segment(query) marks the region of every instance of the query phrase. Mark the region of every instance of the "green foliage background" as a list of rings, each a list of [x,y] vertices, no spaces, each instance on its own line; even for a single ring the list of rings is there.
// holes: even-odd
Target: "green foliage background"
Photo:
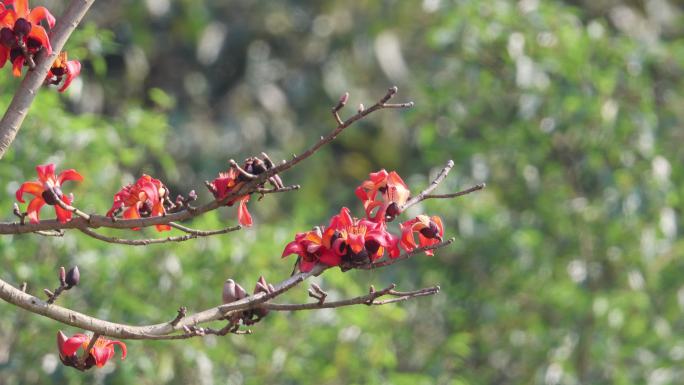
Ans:
[[[67,187],[85,212],[106,212],[117,189],[143,172],[164,179],[175,193],[197,188],[203,202],[211,198],[199,185],[226,167],[228,157],[240,159],[265,150],[278,160],[298,152],[334,126],[328,111],[343,91],[351,91],[350,106],[373,103],[393,83],[401,89],[398,99],[416,101],[412,111],[383,111],[370,117],[283,178],[303,186],[300,192],[271,196],[250,204],[256,223],[252,229],[215,238],[141,248],[102,244],[75,232],[58,239],[29,235],[0,237],[1,278],[18,284],[26,280],[32,294],[56,285],[57,266],[79,264],[83,284],[59,300],[65,306],[103,318],[133,324],[157,323],[172,318],[179,304],[197,311],[217,304],[223,280],[230,277],[249,288],[262,273],[271,282],[288,276],[292,261],[278,258],[284,245],[298,232],[323,223],[344,204],[361,213],[352,190],[369,172],[382,168],[397,170],[417,192],[449,158],[457,164],[440,191],[454,191],[484,180],[487,190],[457,200],[428,202],[412,212],[440,213],[456,244],[431,258],[422,256],[378,272],[328,272],[317,281],[335,297],[353,296],[394,281],[404,290],[440,283],[442,294],[396,305],[270,315],[248,336],[210,337],[179,342],[128,342],[129,358],[85,374],[58,365],[55,334],[60,325],[0,303],[0,384],[85,383],[116,384],[490,384],[590,384],[675,383],[682,377],[684,288],[680,222],[684,184],[682,140],[684,36],[682,9],[673,1],[409,1],[301,2],[127,0],[97,3],[69,45],[69,55],[84,60],[84,73],[65,96],[43,89],[0,169],[2,217],[10,221],[14,192],[22,181],[35,178],[34,165],[54,161],[60,169],[76,167],[87,180]],[[193,221],[192,227],[211,229],[234,223],[236,214],[228,208]],[[0,105],[4,109],[18,83],[3,69]],[[306,301],[302,288],[287,295],[289,301]],[[61,1],[46,2],[57,15],[64,6]],[[155,236],[154,230],[125,236]]]

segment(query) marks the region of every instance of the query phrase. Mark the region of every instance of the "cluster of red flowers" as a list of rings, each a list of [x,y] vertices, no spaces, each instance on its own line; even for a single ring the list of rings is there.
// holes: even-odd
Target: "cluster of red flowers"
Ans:
[[[14,76],[20,77],[24,66],[32,66],[36,54],[42,49],[46,49],[48,54],[52,54],[52,50],[47,31],[40,24],[44,19],[50,28],[54,27],[56,20],[47,8],[41,6],[30,9],[28,5],[28,0],[0,0],[0,68],[4,67],[7,61],[11,62]],[[66,52],[62,52],[52,65],[46,79],[46,84],[58,84],[63,83],[58,91],[63,92],[80,72],[81,65],[77,60],[67,61]]]
[[[410,191],[400,176],[394,171],[388,173],[384,169],[374,173],[356,189],[356,195],[363,202],[366,217],[361,219],[353,218],[348,208],[343,207],[338,214],[332,217],[329,224],[325,229],[317,227],[310,231],[296,234],[295,239],[286,246],[281,256],[285,257],[294,254],[298,255],[298,269],[306,273],[319,263],[329,266],[339,266],[346,268],[377,261],[386,254],[392,259],[400,255],[400,248],[406,251],[435,244],[442,240],[444,230],[441,219],[436,216],[431,217],[420,215],[399,225],[401,233],[400,238],[387,231],[387,224],[392,221],[401,213],[402,207],[409,199]],[[425,254],[432,255],[432,250],[427,250]],[[417,232],[419,243],[414,240]]]
[[[136,219],[144,217],[157,216],[162,216],[166,214],[166,209],[163,204],[168,200],[169,190],[160,180],[153,178],[149,175],[143,174],[135,183],[124,186],[119,192],[114,195],[112,206],[106,215],[113,218],[123,210],[123,219]],[[167,225],[155,225],[158,231],[166,231],[172,229]]]
[[[122,215],[123,219],[134,219],[166,215],[168,209],[177,207],[183,203],[182,197],[177,198],[176,205],[170,199],[170,192],[163,182],[144,173],[136,182],[122,187],[113,197],[113,203],[106,215],[112,218]],[[39,211],[45,204],[54,206],[58,220],[63,224],[72,219],[72,211],[63,208],[59,201],[69,207],[74,199],[73,194],[65,195],[61,189],[63,183],[70,180],[82,181],[83,177],[73,169],[66,170],[55,176],[55,164],[37,165],[38,181],[32,181],[24,182],[16,192],[15,196],[20,203],[24,203],[24,192],[35,196],[28,205],[26,214],[31,224],[40,222]],[[217,178],[207,184],[217,201],[227,197],[231,192],[240,188],[245,182],[244,178],[236,168],[230,168],[227,172],[219,174]],[[228,201],[226,205],[231,206],[239,200],[238,219],[240,224],[244,226],[252,226],[252,218],[245,205],[251,196],[247,194]],[[155,226],[159,232],[170,230],[171,226],[160,224]],[[283,186],[278,177],[279,187]]]

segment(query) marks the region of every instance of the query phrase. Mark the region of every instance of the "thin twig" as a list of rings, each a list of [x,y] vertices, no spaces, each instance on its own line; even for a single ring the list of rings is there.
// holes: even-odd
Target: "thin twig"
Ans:
[[[182,236],[171,236],[164,238],[134,239],[129,239],[105,236],[94,231],[88,228],[78,228],[79,231],[95,239],[109,243],[120,244],[134,246],[146,246],[152,244],[158,244],[174,242],[182,242],[197,238],[205,235],[193,234],[189,234]]]
[[[168,225],[189,234],[195,235],[199,237],[203,237],[224,234],[230,232],[237,231],[243,228],[241,225],[227,227],[222,229],[214,230],[199,230],[187,227],[183,225],[174,222],[170,222]]]
[[[187,307],[183,306],[182,306],[177,310],[177,314],[175,318],[171,321],[170,320],[170,325],[175,327],[187,314]]]
[[[458,192],[446,194],[429,194],[423,196],[423,200],[430,199],[446,199],[453,198],[469,194],[473,192],[481,190],[486,187],[486,183],[480,183],[469,188]]]
[[[403,211],[407,208],[414,205],[423,200],[424,200],[426,195],[430,194],[446,177],[450,171],[454,166],[453,160],[449,160],[445,166],[438,174],[436,178],[431,182],[429,186],[422,191],[417,195],[409,199],[405,204],[400,207],[401,211]]]
[[[255,192],[260,194],[264,194],[279,193],[297,190],[301,188],[301,186],[299,185],[289,185],[291,186],[287,186],[279,188],[269,188],[271,189],[263,188],[258,188]]]
[[[373,291],[366,295],[343,300],[326,302],[319,302],[300,304],[285,304],[267,303],[261,306],[269,310],[280,311],[293,311],[308,310],[328,308],[336,308],[361,304],[372,305],[382,305],[405,300],[411,298],[436,294],[440,291],[440,287],[436,286],[410,292],[396,292],[393,290],[396,285],[392,284],[387,288],[377,291]],[[383,296],[392,296],[397,298],[381,301],[374,301],[378,298]]]

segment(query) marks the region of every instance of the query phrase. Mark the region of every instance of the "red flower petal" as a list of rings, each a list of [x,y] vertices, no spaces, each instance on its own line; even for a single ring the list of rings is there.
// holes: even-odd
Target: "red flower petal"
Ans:
[[[28,37],[32,38],[39,41],[44,48],[46,48],[48,54],[52,54],[52,48],[46,30],[42,27],[38,25],[33,25],[29,34]]]
[[[64,209],[58,205],[54,206],[57,218],[58,219],[60,223],[65,223],[69,221],[72,217],[72,212]],[[72,204],[71,203],[71,199],[68,196],[63,196],[62,201],[68,205]]]
[[[329,250],[324,250],[321,254],[319,258],[320,262],[329,266],[338,266],[341,262],[341,256],[340,256]]]
[[[305,273],[310,271],[314,268],[313,267],[318,263],[314,260],[309,261],[303,258],[301,258],[299,264],[299,269],[300,271]]]
[[[33,195],[37,197],[41,196],[43,190],[43,186],[41,183],[33,181],[28,182],[24,182],[19,189],[15,193],[16,198],[20,203],[24,203],[23,194],[28,193]]]
[[[303,247],[299,243],[299,242],[295,240],[287,244],[283,252],[281,257],[283,258],[288,256],[292,254],[296,254],[299,255],[304,251]]]
[[[76,352],[84,343],[88,343],[91,339],[87,335],[78,333],[73,335],[73,336],[65,341],[62,347],[62,353],[66,356],[70,356],[76,353]]]
[[[81,181],[84,179],[83,178],[78,172],[73,169],[67,169],[69,170],[65,170],[58,175],[57,180],[57,184],[60,185],[64,182],[67,181],[71,180],[76,181]],[[54,172],[54,166],[53,168],[53,174]]]
[[[247,208],[246,204],[249,200],[250,196],[246,195],[241,198],[238,208],[238,220],[241,225],[248,227],[253,224],[252,218]]]
[[[13,5],[15,11],[19,17],[25,17],[29,14],[28,0],[5,0],[5,4],[9,5]]]
[[[39,213],[40,209],[44,206],[46,202],[44,201],[42,197],[35,197],[29,204],[27,210],[27,215],[31,223],[39,223]]]
[[[44,183],[49,179],[50,179],[54,178],[55,170],[55,165],[51,163],[49,164],[36,166],[36,170],[38,175],[39,180]]]
[[[122,360],[126,358],[127,354],[127,349],[126,344],[120,341],[111,341],[106,345],[110,347],[111,347],[112,351],[114,351],[114,345],[115,345],[119,346],[122,352],[121,360],[122,358]]]
[[[91,349],[90,354],[94,359],[97,367],[101,367],[105,365],[108,360],[112,357],[114,353],[113,348],[105,346],[97,346],[97,344]]]
[[[25,60],[23,56],[18,56],[13,62],[13,76],[18,77],[20,77],[22,73],[22,68]]]
[[[46,19],[50,28],[54,27],[56,21],[55,17],[51,14],[47,8],[40,6],[32,9],[28,15],[27,20],[31,22],[32,24],[37,25],[44,19]]]
[[[76,60],[71,60],[66,63],[67,68],[67,72],[65,80],[62,86],[57,90],[60,92],[64,92],[74,79],[80,74],[81,68],[81,63]]]

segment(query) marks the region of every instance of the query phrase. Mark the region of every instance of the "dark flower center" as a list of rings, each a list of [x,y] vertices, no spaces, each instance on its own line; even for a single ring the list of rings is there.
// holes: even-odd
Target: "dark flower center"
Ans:
[[[60,201],[63,195],[61,190],[59,187],[55,186],[43,191],[41,195],[46,204],[51,205],[56,205],[58,201],[59,199]]]
[[[422,235],[427,238],[430,239],[438,238],[439,236],[439,229],[437,225],[435,223],[431,221],[428,227],[423,228],[419,230]]]

